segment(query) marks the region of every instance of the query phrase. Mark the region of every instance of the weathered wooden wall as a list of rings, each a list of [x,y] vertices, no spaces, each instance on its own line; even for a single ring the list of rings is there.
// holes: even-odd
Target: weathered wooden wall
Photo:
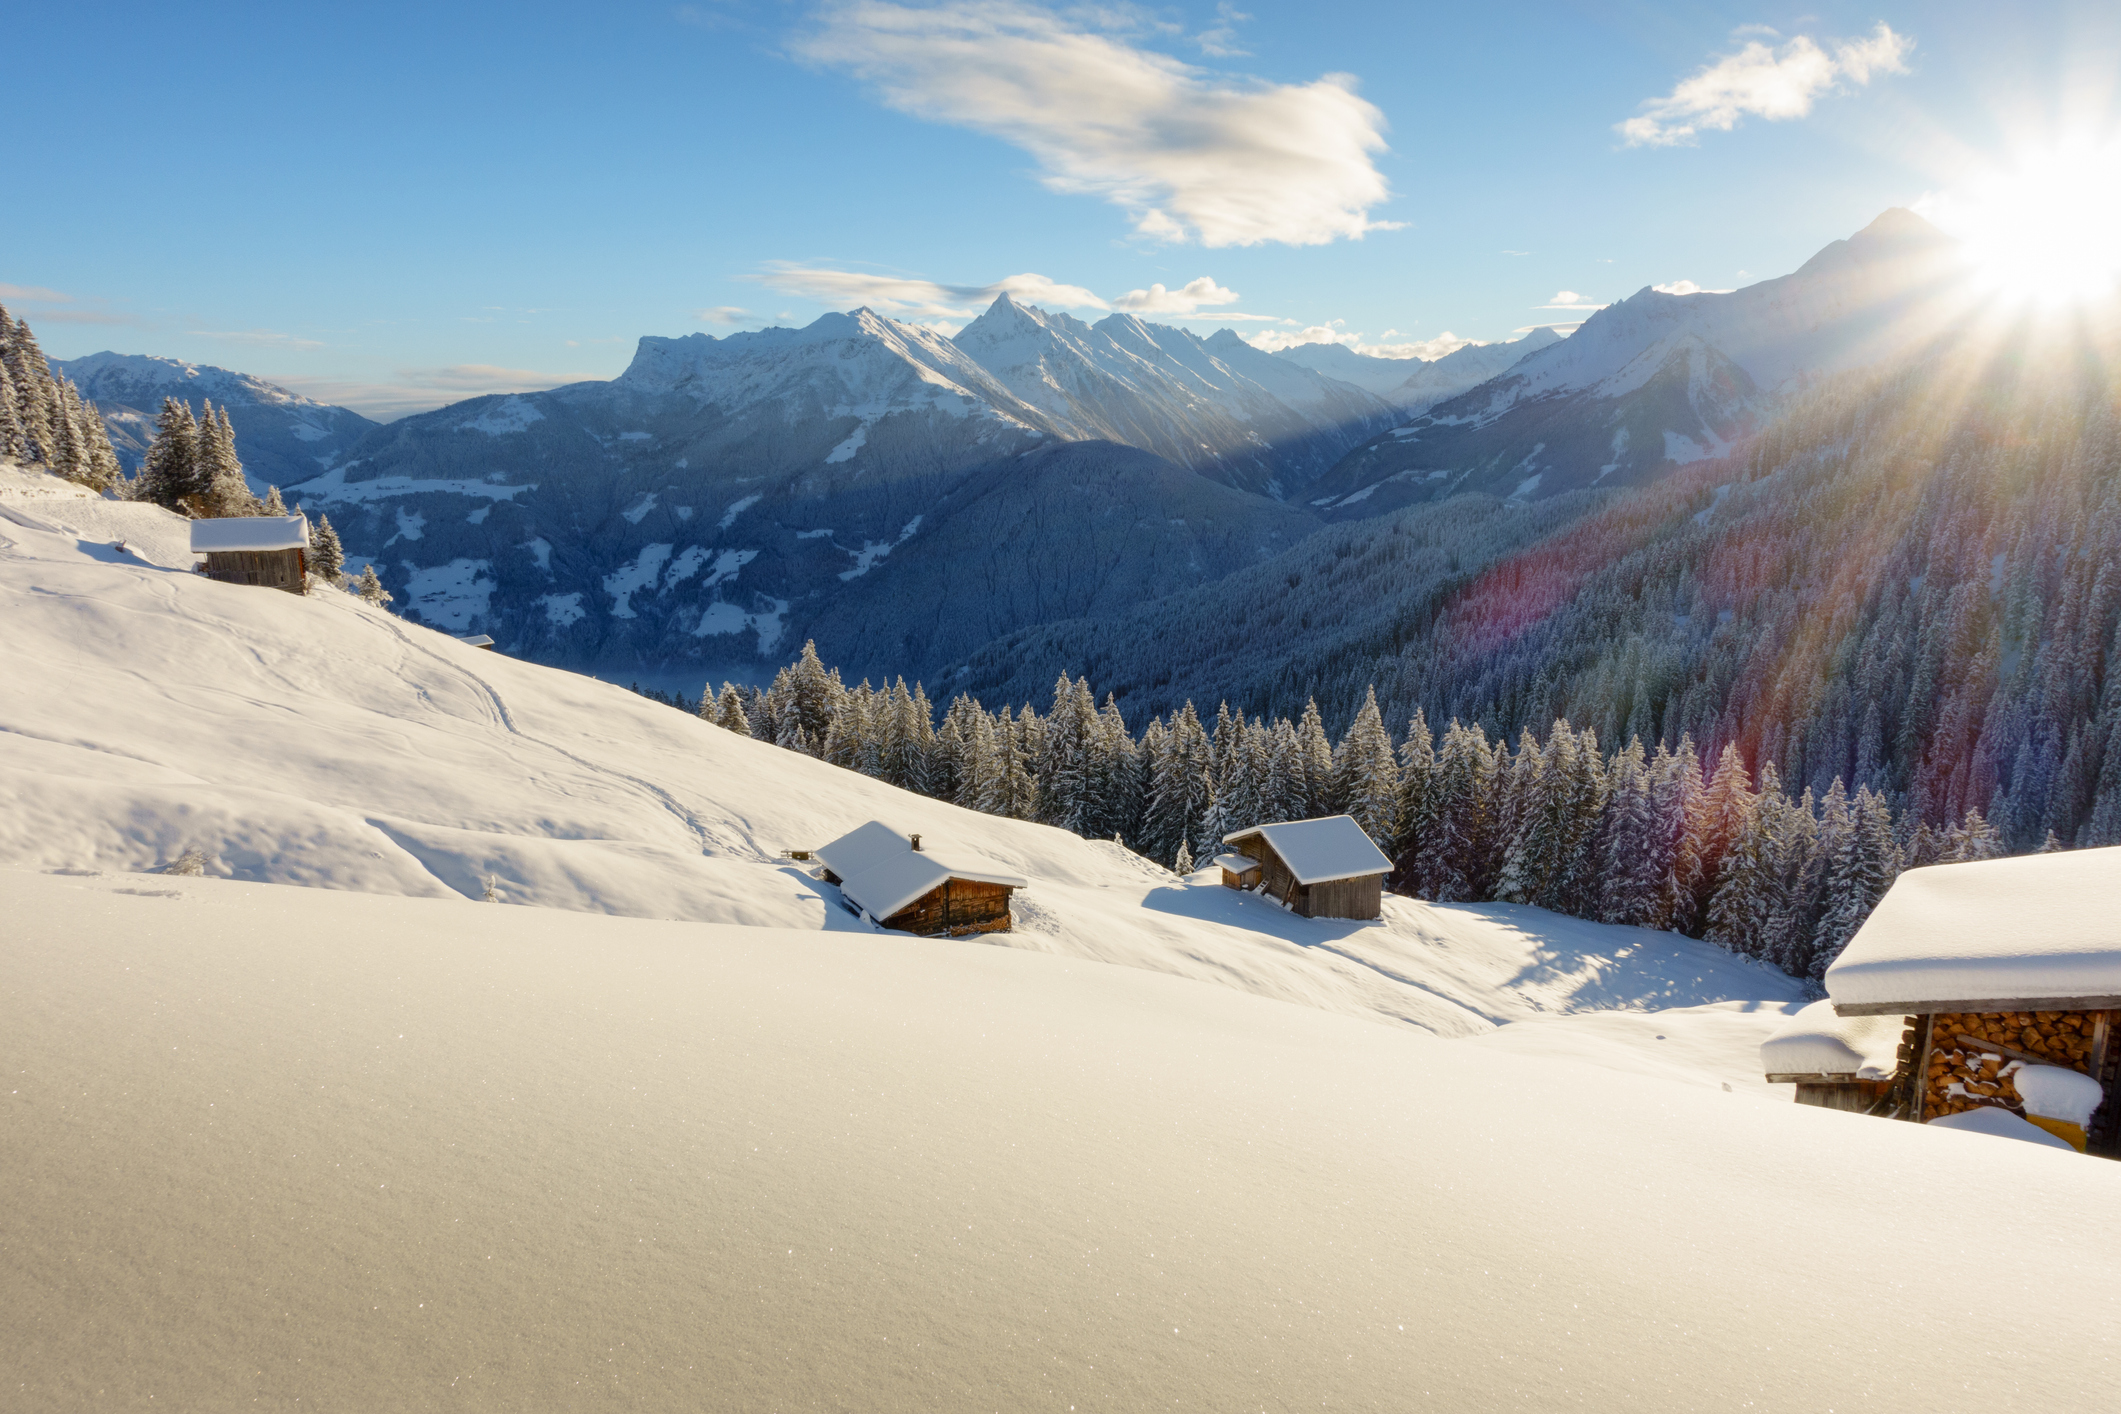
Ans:
[[[1382,875],[1367,875],[1350,879],[1319,883],[1307,887],[1308,908],[1304,910],[1307,916],[1316,918],[1375,919],[1381,916]]]
[[[1008,931],[1011,924],[1009,905],[1012,889],[1006,886],[952,878],[884,921],[883,927],[923,935],[974,933]]]
[[[1859,1113],[1866,1113],[1888,1096],[1896,1083],[1890,1079],[1873,1081],[1836,1079],[1800,1081],[1796,1084],[1795,1103]]]
[[[304,553],[299,547],[276,551],[208,551],[205,556],[205,572],[209,578],[221,582],[278,589],[297,594],[306,594],[306,562]]]

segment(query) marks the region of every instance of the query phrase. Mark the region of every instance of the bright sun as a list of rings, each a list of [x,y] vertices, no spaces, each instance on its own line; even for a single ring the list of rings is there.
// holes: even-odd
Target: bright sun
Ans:
[[[2121,142],[2081,142],[2022,157],[2011,167],[1981,178],[1936,201],[1937,222],[1964,242],[1981,284],[2002,298],[2047,304],[2083,301],[2112,293],[2121,283]]]

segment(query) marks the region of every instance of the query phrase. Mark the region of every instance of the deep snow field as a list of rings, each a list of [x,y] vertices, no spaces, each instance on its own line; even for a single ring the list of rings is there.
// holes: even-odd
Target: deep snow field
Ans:
[[[1690,940],[1515,908],[1389,901],[1382,924],[1317,923],[1057,830],[963,812],[717,729],[610,685],[480,652],[332,593],[301,599],[192,576],[179,520],[0,473],[0,1172],[0,1408],[651,1409],[1847,1408],[2030,1407],[2111,1383],[2121,1295],[2114,1167],[2037,1147],[1796,1107],[1761,1081],[1757,1044],[1802,998],[1798,983]],[[1017,932],[980,941],[920,941],[863,926],[779,851],[816,845],[872,817],[922,835],[937,854],[1025,875]],[[194,847],[213,857],[206,879],[154,873]]]

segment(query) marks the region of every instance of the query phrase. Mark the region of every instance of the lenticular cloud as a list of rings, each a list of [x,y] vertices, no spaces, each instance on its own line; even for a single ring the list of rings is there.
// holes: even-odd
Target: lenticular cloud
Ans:
[[[1217,247],[1266,243],[1319,244],[1391,227],[1368,216],[1390,193],[1372,158],[1385,147],[1383,113],[1358,95],[1349,75],[1327,75],[1307,84],[1274,84],[1215,75],[1035,6],[1000,0],[969,0],[926,9],[858,0],[828,8],[792,48],[813,62],[845,70],[875,86],[884,102],[907,113],[999,136],[1033,154],[1049,189],[1102,197],[1126,210],[1138,234]]]

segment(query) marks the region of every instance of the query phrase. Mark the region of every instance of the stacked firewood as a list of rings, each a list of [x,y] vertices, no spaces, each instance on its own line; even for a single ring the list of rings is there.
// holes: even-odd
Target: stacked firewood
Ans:
[[[1985,1105],[2000,1106],[2022,1113],[2021,1101],[2006,1071],[2026,1058],[2089,1073],[2096,1012],[1944,1013],[1933,1017],[1926,1087],[1925,1120],[1962,1112]],[[1998,1047],[1992,1050],[1961,1040],[1963,1036]]]

